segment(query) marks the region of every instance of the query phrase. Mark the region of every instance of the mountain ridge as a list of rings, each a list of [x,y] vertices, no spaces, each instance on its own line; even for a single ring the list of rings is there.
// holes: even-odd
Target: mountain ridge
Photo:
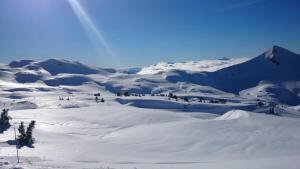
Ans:
[[[298,104],[300,99],[293,99],[297,101],[292,101],[287,97],[283,97],[286,99],[276,99],[276,97],[291,96],[290,98],[300,98],[300,84],[296,82],[300,81],[300,77],[297,73],[300,66],[300,55],[278,46],[274,46],[258,56],[246,61],[239,63],[213,71],[194,71],[181,69],[177,69],[162,71],[152,74],[140,74],[133,71],[129,71],[110,69],[104,69],[96,67],[92,67],[79,62],[57,59],[49,59],[41,62],[30,60],[13,61],[7,65],[0,65],[0,76],[2,80],[18,83],[41,83],[47,86],[53,87],[58,86],[79,86],[87,84],[96,87],[103,88],[113,93],[121,91],[126,91],[138,93],[183,92],[191,91],[196,92],[220,93],[220,91],[228,93],[250,97],[255,96],[259,99],[260,96],[270,100],[284,102],[291,104]],[[270,85],[265,85],[262,81],[270,82]],[[263,97],[258,91],[266,93]],[[229,61],[232,59],[223,59],[221,61]],[[292,88],[290,84],[296,84]],[[169,65],[175,63],[165,63]],[[285,90],[285,93],[280,92]]]

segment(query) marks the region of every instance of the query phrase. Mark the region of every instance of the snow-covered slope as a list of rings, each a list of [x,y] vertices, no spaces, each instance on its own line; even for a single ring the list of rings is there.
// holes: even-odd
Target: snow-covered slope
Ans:
[[[35,169],[46,168],[99,168],[108,166],[116,169],[149,168],[175,169],[188,168],[194,169],[203,168],[207,169],[216,168],[234,168],[241,169],[249,165],[256,169],[265,168],[263,169],[299,168],[300,148],[300,118],[274,116],[239,110],[233,110],[219,116],[208,113],[196,112],[190,113],[171,110],[137,108],[126,105],[121,105],[109,100],[110,95],[104,95],[108,102],[91,105],[87,107],[56,109],[47,107],[37,109],[19,110],[9,112],[16,124],[23,120],[27,124],[32,118],[38,122],[33,134],[36,140],[33,148],[24,147],[19,150],[21,163],[16,165],[25,168]],[[15,147],[12,140],[15,134],[12,127],[0,135],[0,167],[7,168],[13,167],[16,163],[15,152]],[[81,100],[79,92],[76,97],[72,97],[69,102],[76,102]],[[59,103],[63,105],[65,101],[52,102],[52,106]],[[51,101],[51,97],[45,95],[42,100],[47,99]],[[84,100],[88,104],[92,101]]]
[[[57,59],[50,59],[45,61],[40,62],[31,60],[23,60],[13,61],[7,65],[1,65],[0,70],[1,70],[0,74],[1,80],[4,80],[17,83],[41,83],[50,86],[54,86],[65,85],[74,86],[81,85],[86,82],[91,82],[95,81],[87,76],[92,75],[97,75],[100,77],[104,77],[117,72],[113,69],[103,69],[95,67],[88,66],[77,62],[65,60]]]
[[[295,81],[300,81],[299,69],[300,65],[300,55],[294,53],[278,46],[275,46],[270,49],[259,56],[248,61],[240,64],[225,68],[210,74],[211,81],[213,81],[212,86],[225,91],[238,93],[237,92],[245,89],[256,86],[261,80],[274,82]]]
[[[20,84],[37,84],[41,87],[51,87],[68,86],[69,89],[73,86],[78,86],[78,87],[92,84],[95,88],[104,88],[109,91],[114,93],[122,91],[128,91],[131,93],[160,93],[162,92],[167,93],[171,91],[179,93],[203,93],[204,95],[208,93],[212,94],[215,93],[224,93],[208,86],[202,86],[185,83],[181,83],[175,84],[170,82],[163,77],[166,75],[159,74],[151,75],[153,74],[146,75],[134,74],[123,71],[125,70],[118,71],[111,69],[103,69],[94,67],[90,67],[77,62],[68,61],[64,60],[51,59],[40,62],[29,60],[14,61],[7,65],[1,65],[0,69],[1,69],[0,75],[2,82],[1,84],[5,89],[10,90],[10,85],[13,83]]]
[[[300,55],[291,52],[278,46],[275,46],[270,49],[259,56],[249,60],[248,58],[238,59],[208,60],[195,62],[173,63],[162,63],[157,65],[144,68],[138,73],[129,73],[123,70],[119,71],[112,69],[103,69],[89,66],[76,62],[64,60],[52,59],[40,62],[29,60],[14,61],[7,65],[0,65],[0,76],[2,81],[14,83],[34,83],[42,85],[45,87],[74,86],[78,87],[88,85],[97,88],[105,89],[110,92],[114,93],[122,91],[128,91],[131,93],[141,93],[141,94],[174,92],[178,94],[203,95],[218,95],[222,93],[227,96],[231,93],[236,94],[240,92],[242,96],[255,98],[295,105],[299,104],[299,87],[300,77],[297,72],[300,66]],[[269,97],[262,97],[257,91],[264,82],[268,82],[272,88],[269,87],[264,89],[265,95]],[[244,93],[240,91],[246,90]]]
[[[298,105],[300,102],[300,81],[288,81],[275,83],[273,82],[261,81],[258,85],[252,88],[246,89],[240,92],[240,95],[244,97],[260,99],[270,102],[281,103],[285,103],[291,105]]]
[[[299,109],[300,99],[300,81],[298,73],[299,63],[299,56],[282,48],[276,46],[263,54],[248,61],[212,72],[205,71],[197,72],[178,68],[152,74],[139,74],[87,66],[77,62],[53,59],[41,62],[29,60],[15,61],[7,65],[0,65],[0,108],[8,108],[12,126],[0,129],[0,168],[7,169],[15,168],[34,169],[66,168],[75,169],[90,168],[141,169],[197,169],[201,168],[208,169],[244,169],[246,165],[254,169],[280,169],[284,168],[295,169],[300,168],[300,113]],[[16,162],[16,153],[14,137],[14,126],[18,126],[22,120],[27,125],[30,120],[36,120],[36,127],[32,133],[36,140],[34,148],[22,147],[19,151],[21,164]],[[121,91],[127,91],[132,95],[127,97],[115,95]],[[105,102],[96,102],[94,93],[101,93],[98,99],[103,98]],[[165,95],[171,92],[177,96],[169,97]],[[275,107],[273,102],[279,103]]]
[[[259,82],[268,81],[269,83],[276,84],[280,83],[289,84],[293,83],[293,91],[289,90],[286,92],[279,92],[283,90],[275,92],[270,91],[274,96],[276,98],[284,96],[288,93],[288,96],[282,98],[291,98],[289,99],[280,99],[285,103],[289,103],[294,102],[294,104],[299,104],[299,95],[298,93],[300,77],[298,71],[299,73],[300,61],[300,55],[294,53],[286,49],[276,46],[275,46],[270,49],[259,56],[242,63],[234,65],[218,70],[214,72],[189,72],[182,70],[175,70],[168,72],[161,73],[164,78],[170,82],[175,83],[182,82],[186,82],[201,85],[210,86],[223,91],[238,94],[240,91],[255,87],[261,83]],[[298,99],[290,99],[295,97]],[[292,95],[294,97],[287,97]]]
[[[82,74],[84,75],[101,73],[106,72],[114,73],[116,71],[113,69],[102,69],[95,67],[88,66],[76,61],[72,61],[61,59],[47,59],[49,60],[39,62],[31,60],[23,60],[13,61],[8,64],[8,67],[17,69],[18,68],[22,68],[26,70],[38,71],[41,70],[45,71],[51,75],[55,75],[63,73],[76,74]]]
[[[155,74],[161,72],[165,72],[173,70],[183,70],[190,71],[203,72],[201,71],[209,72],[213,72],[223,68],[227,67],[244,62],[250,59],[251,58],[234,58],[236,59],[230,58],[232,59],[226,58],[222,58],[224,59],[210,60],[193,61],[181,62],[174,63],[170,62],[160,62],[157,64],[142,68],[142,69],[137,73],[142,75],[147,74]]]

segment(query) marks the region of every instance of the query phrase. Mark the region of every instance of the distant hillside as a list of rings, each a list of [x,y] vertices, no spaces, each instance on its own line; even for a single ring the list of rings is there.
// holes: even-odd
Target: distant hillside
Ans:
[[[204,72],[198,73],[192,72],[188,72],[181,70],[175,70],[165,73],[164,74],[165,78],[171,82],[176,83],[174,82],[183,81],[197,84],[208,85],[217,88],[224,91],[230,92],[237,93],[242,90],[252,87],[256,86],[261,80],[268,81],[278,82],[289,81],[293,81],[300,80],[300,77],[298,73],[300,65],[300,55],[291,52],[283,48],[275,46],[270,49],[262,54],[254,58],[242,63],[234,65],[218,70],[214,72]]]
[[[250,59],[251,58],[221,58],[223,59],[209,60],[191,61],[183,62],[179,62],[175,63],[171,62],[161,62],[157,64],[142,68],[142,69],[137,73],[142,75],[147,74],[155,74],[161,72],[165,72],[175,70],[181,70],[190,71],[203,72],[201,71],[209,72],[213,72],[223,68],[227,67],[244,62]]]
[[[45,61],[23,60],[13,61],[6,65],[2,65],[0,74],[1,80],[5,80],[10,81],[21,83],[28,83],[43,82],[48,85],[52,86],[65,85],[80,85],[85,82],[92,81],[87,75],[95,74],[105,76],[112,73],[117,72],[113,69],[103,69],[95,67],[91,67],[80,63],[75,61],[71,61],[60,59],[50,59]]]
[[[300,104],[300,77],[299,73],[300,63],[300,55],[296,54],[281,47],[275,46],[262,54],[252,59],[228,59],[192,62],[176,63],[161,63],[155,66],[145,68],[136,73],[140,69],[128,69],[124,70],[104,69],[89,66],[76,62],[65,60],[51,59],[41,62],[30,60],[13,61],[7,65],[0,65],[0,85],[5,87],[4,82],[9,82],[8,89],[11,84],[23,84],[28,83],[32,85],[37,84],[50,87],[63,86],[82,86],[87,85],[106,90],[113,93],[121,91],[127,91],[135,93],[163,93],[172,92],[206,96],[220,94],[224,95],[233,94],[239,94],[244,97],[248,97],[295,105]]]
[[[236,93],[242,90],[258,85],[259,82],[263,80],[266,81],[277,82],[292,81],[296,81],[300,80],[299,67],[300,69],[300,55],[294,53],[286,49],[276,46],[275,46],[270,49],[262,54],[246,62],[222,69],[213,73],[209,74],[211,80],[215,82],[210,85],[224,91],[232,92]]]

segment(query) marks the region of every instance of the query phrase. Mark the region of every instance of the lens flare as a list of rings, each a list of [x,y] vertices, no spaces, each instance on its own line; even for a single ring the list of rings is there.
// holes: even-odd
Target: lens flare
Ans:
[[[102,32],[98,29],[97,28],[90,16],[87,13],[80,3],[79,4],[78,0],[68,0],[69,3],[79,20],[82,25],[88,34],[91,39],[97,45],[101,44],[103,46],[107,53],[111,58],[115,65],[120,66],[120,63],[117,57],[114,52],[109,45],[104,37]]]

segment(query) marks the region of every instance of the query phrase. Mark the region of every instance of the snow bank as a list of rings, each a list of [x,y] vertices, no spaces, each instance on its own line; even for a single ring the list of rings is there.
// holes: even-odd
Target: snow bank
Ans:
[[[232,120],[242,118],[248,118],[250,117],[250,113],[252,112],[249,112],[241,110],[232,110],[224,114],[223,115],[216,118],[214,119],[217,120]]]

